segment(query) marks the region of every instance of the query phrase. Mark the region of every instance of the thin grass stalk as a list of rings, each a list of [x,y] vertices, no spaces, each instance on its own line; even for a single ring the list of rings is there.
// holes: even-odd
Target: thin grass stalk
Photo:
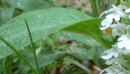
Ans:
[[[98,15],[96,16],[99,16],[101,12],[100,4],[100,0],[95,0],[95,4],[97,12]]]
[[[39,67],[38,62],[35,51],[35,47],[33,41],[29,27],[27,23],[26,18],[25,21],[28,32],[30,39],[32,47],[32,49],[34,56],[37,68],[38,73],[40,74],[40,70]]]
[[[70,62],[75,65],[87,72],[87,74],[91,74],[91,70],[78,62],[74,60],[70,59],[65,59],[65,60]]]
[[[0,40],[1,40],[14,51],[18,56],[20,58],[31,68],[29,69],[33,69],[32,70],[35,74],[39,74],[37,72],[32,66],[26,59],[25,57],[24,59],[24,55],[23,57],[21,53],[20,53],[11,45],[5,40],[0,36]]]
[[[130,5],[130,0],[127,0],[127,6],[129,9]]]
[[[94,16],[98,16],[96,9],[96,8],[95,4],[93,0],[89,0],[91,4],[92,9]]]

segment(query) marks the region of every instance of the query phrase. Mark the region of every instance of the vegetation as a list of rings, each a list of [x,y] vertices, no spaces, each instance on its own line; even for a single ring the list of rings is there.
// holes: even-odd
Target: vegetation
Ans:
[[[100,29],[103,18],[98,18],[102,12],[111,8],[111,5],[116,5],[123,4],[129,7],[130,6],[130,2],[126,0],[124,0],[120,2],[122,0],[90,0],[86,3],[81,1],[87,1],[87,0],[72,0],[74,1],[66,0],[0,0],[0,74],[99,74],[100,71],[105,68],[109,66],[105,65],[105,61],[100,57],[103,52],[107,49],[109,49],[113,46],[111,45],[116,43],[118,36],[114,37],[111,35],[107,35],[102,31]],[[89,3],[92,6],[88,8],[86,8],[86,7]],[[125,21],[125,23],[130,23],[126,21]],[[111,33],[108,30],[107,33]]]

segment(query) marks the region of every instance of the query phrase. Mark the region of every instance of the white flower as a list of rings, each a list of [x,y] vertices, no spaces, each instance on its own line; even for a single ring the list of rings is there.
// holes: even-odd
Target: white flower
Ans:
[[[113,65],[101,71],[100,74],[130,74],[130,71],[128,70],[126,70],[118,65]]]
[[[112,12],[116,13],[121,17],[125,18],[127,16],[124,12],[123,10],[125,7],[126,10],[126,7],[121,5],[118,5],[117,7],[113,5],[112,4],[112,8],[108,10],[103,12],[99,17],[101,17],[103,14],[114,13]],[[123,7],[124,7],[124,8],[123,8]]]
[[[130,56],[130,51],[128,50],[124,50],[124,53],[122,54],[129,56]]]
[[[112,27],[113,19],[114,21],[119,22],[120,18],[122,17],[122,18],[126,18],[127,15],[126,15],[126,13],[123,11],[123,8],[124,6],[119,5],[118,7],[114,6],[114,5],[112,5],[113,8],[110,9],[108,10],[103,12],[99,17],[101,17],[103,14],[108,14],[105,18],[101,23],[101,25],[102,27],[100,27],[101,30],[106,30],[107,28]],[[108,14],[109,13],[109,14]]]
[[[125,10],[126,13],[130,13],[130,8],[128,9]],[[130,16],[129,14],[129,18],[130,20]]]
[[[114,72],[114,70],[110,67],[109,67],[105,69],[100,72],[99,74],[113,74]]]
[[[127,33],[126,35],[124,35],[119,38],[118,39],[118,43],[117,44],[119,48],[123,48],[124,47],[128,50],[130,50],[130,37]]]
[[[118,22],[120,20],[120,16],[118,14],[114,13],[112,14],[110,14],[106,16],[106,20],[105,18],[101,23],[101,26],[103,26],[99,28],[102,30],[106,30],[108,28],[114,26],[112,25],[113,19]]]
[[[101,58],[106,59],[106,60],[112,58],[114,56],[116,59],[118,57],[118,53],[119,53],[117,49],[116,48],[112,48],[110,49],[105,51],[101,56]]]
[[[118,24],[116,24],[116,28],[119,33],[122,34],[126,34],[126,26],[125,25],[118,22]]]
[[[112,31],[112,35],[113,37],[120,36],[122,35],[116,30],[118,29],[114,28]]]
[[[127,61],[121,57],[117,57],[119,58],[114,58],[106,60],[106,64],[108,65],[115,64],[127,65],[126,64]]]
[[[114,18],[115,21],[119,21],[120,19],[120,18],[119,14],[115,13],[113,13],[108,15],[105,17],[113,20]]]
[[[112,31],[112,36],[116,37],[117,36],[121,36],[125,34],[126,34],[126,26],[125,25],[118,22],[117,24],[112,24],[111,28],[113,28]]]
[[[126,9],[125,12],[128,13],[130,12],[130,8],[128,9]]]
[[[113,20],[110,18],[106,18],[108,19],[104,19],[101,23],[102,27],[100,27],[100,30],[105,30],[110,27],[111,24]]]
[[[128,10],[125,6],[121,5],[117,6],[112,5],[112,8],[108,10],[103,12],[100,16],[100,17],[105,14],[107,14],[107,15],[103,21],[101,22],[101,26],[103,26],[99,28],[102,30],[109,31],[109,27],[110,29],[110,33],[111,31],[112,36],[117,37],[115,36],[120,36],[117,40],[118,42],[112,46],[114,47],[110,49],[105,51],[101,56],[101,58],[105,59],[106,60],[106,64],[108,65],[112,65],[111,66],[101,71],[100,74],[130,74],[130,71],[125,69],[128,69],[124,66],[128,65],[125,63],[129,61],[125,60],[123,56],[121,55],[125,55],[123,54],[128,55],[130,52],[130,33],[127,32],[129,32],[129,28],[128,28],[123,24],[119,23],[121,22],[126,23],[123,19],[122,21],[121,18],[128,19],[127,15],[128,16],[127,12],[128,14],[129,12],[129,20],[130,18],[130,7]]]

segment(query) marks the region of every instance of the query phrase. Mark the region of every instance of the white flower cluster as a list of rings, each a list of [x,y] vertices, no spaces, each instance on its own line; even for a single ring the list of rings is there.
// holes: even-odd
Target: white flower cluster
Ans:
[[[126,54],[128,54],[130,51],[130,35],[129,28],[130,30],[128,23],[126,24],[123,19],[124,19],[130,23],[129,20],[130,22],[130,8],[128,8],[123,5],[116,6],[112,5],[112,8],[102,13],[100,17],[105,14],[106,15],[105,19],[101,22],[101,25],[100,30],[103,30],[104,31],[108,29],[109,28],[111,28],[112,32],[112,36],[119,36],[119,38],[118,38],[116,43],[114,44],[112,48],[104,52],[101,56],[105,61],[106,59],[106,64],[109,65],[111,66],[101,71],[100,74],[130,74],[130,69],[129,71],[126,67],[128,60],[124,59],[123,55]]]

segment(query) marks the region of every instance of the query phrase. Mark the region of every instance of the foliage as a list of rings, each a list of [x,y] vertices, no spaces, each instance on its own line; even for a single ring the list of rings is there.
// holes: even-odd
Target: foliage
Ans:
[[[55,69],[59,68],[58,69],[56,73],[60,72],[62,74],[91,74],[91,72],[95,72],[93,70],[93,65],[96,66],[101,69],[102,68],[106,67],[103,60],[99,59],[101,54],[105,51],[105,48],[111,48],[111,39],[113,42],[114,38],[108,39],[100,29],[100,24],[102,20],[102,18],[97,18],[101,13],[103,11],[107,9],[113,2],[113,5],[116,1],[111,2],[107,2],[110,4],[106,7],[105,8],[106,3],[104,3],[104,0],[89,0],[92,7],[93,12],[91,11],[87,11],[86,9],[86,12],[90,12],[91,14],[86,13],[79,11],[81,9],[75,8],[70,8],[64,5],[59,5],[55,4],[54,0],[1,0],[0,3],[0,58],[1,65],[0,70],[0,74],[33,74],[31,73],[38,74],[55,74]],[[88,61],[89,65],[89,66],[83,63],[84,61]],[[70,0],[68,0],[63,0],[63,2],[66,2]],[[100,8],[101,5],[104,8]],[[74,65],[74,68],[71,66]],[[34,49],[34,53],[33,51],[32,49]],[[99,63],[102,62],[104,63]]]

